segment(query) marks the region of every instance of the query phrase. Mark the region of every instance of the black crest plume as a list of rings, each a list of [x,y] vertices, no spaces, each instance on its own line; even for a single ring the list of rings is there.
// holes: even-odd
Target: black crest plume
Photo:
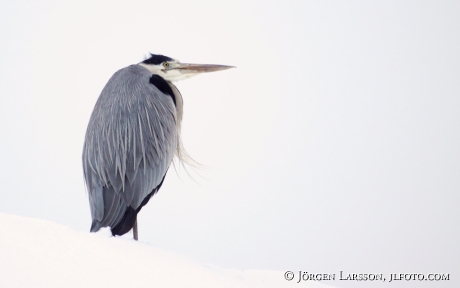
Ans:
[[[150,53],[150,58],[144,60],[142,63],[149,64],[157,65],[162,63],[166,61],[172,61],[173,59],[169,57],[163,55],[155,54]]]

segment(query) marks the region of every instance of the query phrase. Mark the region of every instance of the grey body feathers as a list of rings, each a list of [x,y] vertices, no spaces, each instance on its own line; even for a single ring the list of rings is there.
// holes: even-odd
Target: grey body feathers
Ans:
[[[164,94],[153,85],[148,82],[152,74],[146,69],[138,65],[131,65],[116,72],[110,79],[101,93],[90,119],[86,134],[83,152],[83,168],[89,198],[92,220],[91,231],[96,232],[102,227],[113,227],[119,223],[128,207],[138,209],[145,198],[160,185],[175,155],[181,157],[180,130],[180,123],[182,119],[182,98],[176,87],[172,83],[166,82],[171,86],[176,102],[176,107],[171,96]]]

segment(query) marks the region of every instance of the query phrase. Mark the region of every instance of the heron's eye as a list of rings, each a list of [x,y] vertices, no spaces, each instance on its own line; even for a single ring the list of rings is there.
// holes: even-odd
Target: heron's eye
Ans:
[[[164,62],[163,65],[165,68],[169,68],[170,64],[168,62]]]

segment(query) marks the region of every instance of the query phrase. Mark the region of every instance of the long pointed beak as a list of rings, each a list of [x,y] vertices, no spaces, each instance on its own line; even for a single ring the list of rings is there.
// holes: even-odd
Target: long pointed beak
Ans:
[[[233,66],[220,65],[208,64],[193,64],[181,63],[176,67],[172,68],[171,70],[177,70],[184,74],[193,73],[193,74],[198,73],[214,72],[228,69],[232,68],[236,68]]]

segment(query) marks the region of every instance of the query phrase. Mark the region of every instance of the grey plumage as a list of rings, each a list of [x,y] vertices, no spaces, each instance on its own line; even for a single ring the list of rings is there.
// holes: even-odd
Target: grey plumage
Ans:
[[[136,225],[137,213],[160,188],[175,154],[182,163],[190,160],[180,141],[180,131],[183,107],[182,97],[179,91],[171,82],[185,79],[204,72],[211,72],[231,68],[230,66],[218,65],[185,64],[164,55],[153,55],[139,64],[129,66],[118,71],[112,76],[99,96],[90,119],[86,133],[83,151],[83,169],[89,198],[92,221],[91,232],[95,232],[104,227],[111,227],[112,235],[123,235]]]
[[[171,96],[164,94],[153,85],[149,85],[150,71],[139,65],[131,65],[116,72],[109,81],[103,90],[96,104],[89,123],[86,135],[83,153],[83,166],[90,202],[91,213],[93,221],[91,231],[98,231],[101,227],[112,226],[119,222],[128,206],[138,209],[143,199],[159,185],[167,171],[179,142],[179,122],[182,117],[176,109]],[[176,101],[182,102],[180,93],[175,93]]]

